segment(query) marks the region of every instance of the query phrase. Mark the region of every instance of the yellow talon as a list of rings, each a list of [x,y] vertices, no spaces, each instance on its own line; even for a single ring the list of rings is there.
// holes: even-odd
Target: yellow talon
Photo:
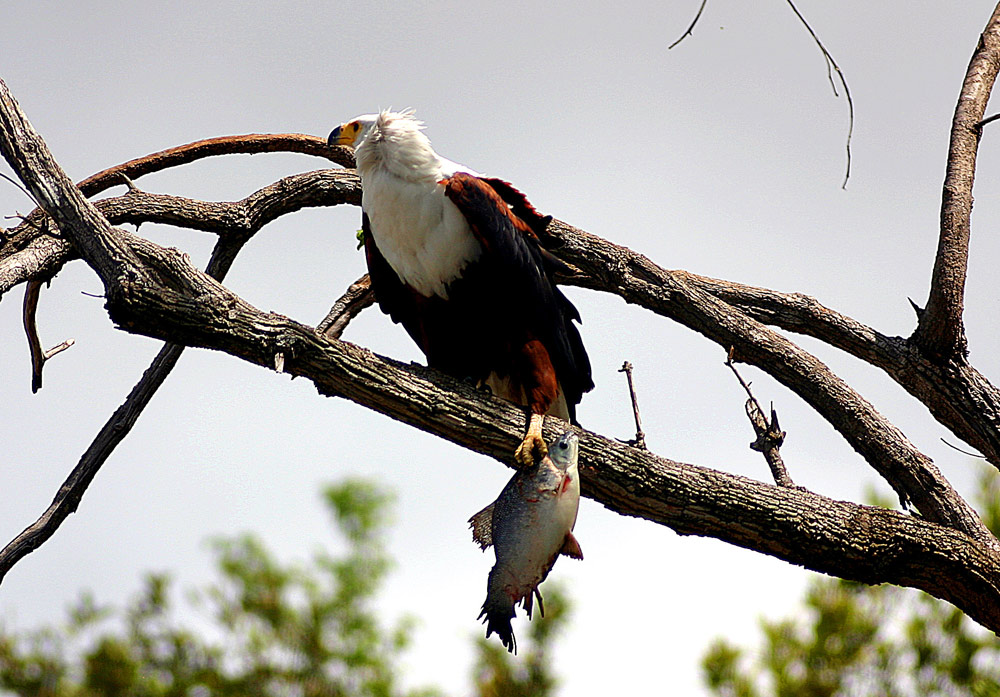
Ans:
[[[547,455],[547,447],[542,434],[543,415],[532,413],[530,418],[527,432],[522,442],[515,451],[515,460],[524,468],[533,467],[536,463]]]

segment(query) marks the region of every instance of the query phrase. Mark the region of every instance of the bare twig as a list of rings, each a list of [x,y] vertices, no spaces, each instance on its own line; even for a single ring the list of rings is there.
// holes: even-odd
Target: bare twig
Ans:
[[[13,184],[38,206],[38,203],[34,196],[24,187],[22,183],[15,179],[4,173],[0,172],[0,177]],[[16,216],[23,220],[24,220],[23,216]]]
[[[968,353],[963,320],[964,298],[971,229],[970,224],[976,163],[984,113],[1000,68],[1000,5],[997,6],[980,37],[966,73],[952,122],[948,160],[942,196],[939,239],[927,302],[911,340],[924,355],[940,362]]]
[[[676,46],[688,36],[692,35],[695,26],[699,20],[707,4],[707,0],[702,0],[702,2],[697,13],[692,22],[683,34],[678,39],[668,46],[668,51]]]
[[[374,293],[371,288],[370,277],[366,273],[350,285],[343,295],[336,301],[327,315],[317,326],[316,331],[331,340],[339,339],[349,322],[363,310],[372,305],[375,300]]]
[[[39,299],[42,281],[33,280],[26,283],[26,288],[23,309],[23,323],[28,342],[32,366],[32,392],[36,393],[42,386],[42,371],[46,361],[72,346],[76,342],[71,337],[47,350],[43,350],[38,336],[36,321],[37,306]]]
[[[119,172],[119,175],[130,192],[135,192],[140,191],[139,189],[128,175],[124,172]]]
[[[645,441],[645,436],[642,428],[639,408],[633,382],[633,365],[626,360],[618,372],[623,372],[626,374],[630,395],[636,429],[636,436],[634,440],[630,441],[626,441],[628,444],[643,450],[647,449]]]
[[[953,449],[963,454],[974,458],[981,459],[988,459],[983,455],[978,453],[974,453],[963,449],[956,446],[950,443],[944,438],[939,438],[944,444]]]
[[[975,125],[978,129],[982,129],[985,126],[999,119],[1000,119],[1000,112],[984,119]]]
[[[836,72],[838,78],[843,87],[849,109],[849,128],[846,143],[846,170],[842,188],[845,190],[850,176],[852,158],[851,149],[854,121],[854,108],[853,101],[848,84],[839,66],[795,5],[793,0],[786,0],[794,13],[805,27],[821,51],[826,63],[829,80],[835,96],[839,96],[833,76],[832,71]]]
[[[757,436],[755,441],[750,444],[751,449],[762,453],[768,465],[776,484],[783,487],[792,487],[796,486],[788,474],[779,451],[786,434],[780,428],[776,411],[772,404],[770,421],[766,418],[762,409],[751,391],[750,385],[743,380],[734,363],[734,349],[730,348],[726,362],[749,397],[745,406],[747,415]]]

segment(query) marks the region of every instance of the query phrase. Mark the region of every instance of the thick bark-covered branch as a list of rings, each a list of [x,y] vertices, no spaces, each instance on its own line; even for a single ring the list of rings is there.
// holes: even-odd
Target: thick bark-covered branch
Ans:
[[[640,255],[558,222],[549,227],[552,237],[562,243],[557,253],[589,274],[579,283],[612,292],[699,331],[726,348],[735,346],[737,359],[760,366],[799,394],[836,427],[860,454],[893,485],[903,499],[909,498],[932,520],[946,523],[976,537],[992,539],[974,512],[954,491],[930,460],[916,450],[894,426],[815,358],[785,338],[736,311],[733,307],[685,282],[684,276],[667,272]],[[242,222],[248,218],[245,204],[203,204],[183,199],[131,192],[110,207],[134,200],[134,209],[144,209],[144,218],[222,230],[232,226],[248,229]],[[291,190],[308,189],[304,182],[322,172],[284,179],[275,187],[292,180]],[[345,171],[335,176],[339,183],[346,183],[351,175]],[[169,201],[171,213],[158,213],[158,206]],[[260,191],[247,201],[268,201]],[[357,193],[348,183],[343,189]],[[281,209],[280,203],[270,210]]]
[[[581,469],[585,494],[613,510],[664,524],[682,533],[708,535],[814,569],[872,583],[889,582],[918,587],[954,603],[986,626],[1000,631],[1000,551],[952,529],[893,512],[837,501],[802,491],[776,487],[710,469],[673,462],[581,430]],[[322,394],[343,397],[506,463],[522,434],[525,414],[513,405],[421,366],[401,364],[345,342],[330,342],[310,328],[279,315],[256,310],[223,287],[205,280],[183,257],[136,238],[137,254],[180,291],[136,285],[111,314],[137,331],[223,351],[268,368],[277,353],[285,354],[285,372],[312,380]],[[553,418],[546,419],[546,437],[553,437],[567,425]]]
[[[1000,468],[1000,391],[969,364],[963,355],[942,364],[925,358],[907,339],[886,336],[859,322],[830,309],[805,294],[779,292],[657,267],[658,272],[679,278],[688,285],[723,300],[756,321],[816,338],[880,368],[926,406],[935,418]],[[120,197],[97,201],[96,206],[113,224],[155,222],[197,229],[218,234],[252,234],[275,217],[306,207],[360,202],[360,182],[352,171],[326,170],[290,176],[237,202],[212,203],[135,191]],[[35,234],[20,250],[11,243],[0,247],[0,294],[31,278],[49,278],[75,254],[67,240],[50,235],[43,227],[29,230]],[[584,239],[576,228],[559,222],[551,227],[552,238],[567,244],[567,250],[556,250],[557,255],[588,255],[591,249],[604,258],[610,254],[599,249],[608,243],[591,235]],[[631,288],[632,301],[658,313],[658,307],[645,302],[631,275],[607,270],[608,282],[592,276],[564,281],[613,293]]]
[[[1000,67],[1000,5],[998,5],[986,25],[965,76],[953,119],[948,159],[942,198],[939,241],[927,304],[913,338],[923,354],[933,360],[944,361],[967,353],[963,316],[965,282],[968,264],[973,188],[978,147],[982,132],[980,124]]]
[[[585,273],[566,282],[617,293],[628,302],[639,304],[697,331],[726,349],[735,348],[734,359],[760,368],[785,385],[823,416],[903,498],[908,496],[923,514],[934,521],[945,523],[983,540],[993,539],[973,509],[955,491],[928,457],[918,451],[893,424],[816,358],[776,332],[740,312],[736,308],[686,282],[684,275],[671,273],[637,253],[556,221],[549,226],[549,233],[562,244],[556,253]]]
[[[322,190],[311,190],[312,201],[295,202],[295,191],[283,192],[282,187],[296,188],[295,178],[291,177],[259,191],[242,201],[231,204],[217,204],[217,210],[208,213],[213,204],[188,200],[186,205],[180,205],[181,199],[129,191],[136,194],[127,205],[122,205],[123,198],[98,202],[97,206],[114,225],[123,222],[159,222],[220,232],[230,224],[243,225],[256,219],[259,223],[255,231],[275,217],[311,205],[330,205],[360,201],[360,184],[356,185],[356,197],[332,200],[323,197]],[[301,134],[252,134],[212,138],[161,151],[109,168],[87,178],[78,185],[83,195],[90,197],[143,175],[213,156],[228,154],[252,154],[264,152],[293,152],[319,156],[347,167],[353,166],[353,152],[348,148],[328,146],[322,138]],[[64,263],[74,257],[72,245],[52,229],[45,211],[36,209],[14,228],[6,232],[0,248],[0,298],[9,289],[30,279],[46,280],[55,275]],[[204,227],[199,221],[212,218],[218,218]]]
[[[130,270],[142,272],[128,245],[123,244],[108,222],[71,181],[57,164],[46,146],[25,117],[5,84],[0,79],[0,151],[35,199],[57,223],[82,256],[101,278],[109,292],[115,292],[123,280],[118,275]]]
[[[862,323],[826,307],[810,296],[799,293],[787,293],[701,276],[684,271],[671,270],[687,283],[732,305],[759,322],[815,338],[858,358],[882,370],[909,393],[925,405],[936,419],[959,437],[980,451],[989,462],[1000,468],[1000,391],[970,364],[965,356],[956,356],[943,363],[927,359],[909,339],[886,336]]]
[[[737,360],[758,365],[792,388],[836,426],[863,456],[904,494],[910,496],[928,520],[842,502],[790,488],[780,488],[701,467],[673,462],[582,431],[581,464],[585,494],[616,511],[664,524],[684,534],[708,535],[818,570],[871,583],[890,582],[917,587],[952,602],[993,631],[1000,631],[1000,546],[932,464],[866,402],[811,355],[726,302],[631,251],[556,222],[552,235],[563,242],[558,253],[586,273],[572,282],[609,291],[689,326],[725,347],[735,346]],[[525,416],[520,409],[428,369],[394,362],[347,343],[329,340],[312,329],[277,314],[261,312],[194,267],[185,256],[113,227],[61,172],[0,81],[0,106],[4,153],[58,225],[62,234],[106,283],[109,315],[124,329],[177,343],[216,349],[269,368],[280,354],[285,372],[311,380],[322,394],[343,397],[506,463],[522,434]],[[567,425],[551,418],[546,421],[547,438]],[[244,239],[255,228],[234,223]],[[229,213],[229,203],[215,212]]]

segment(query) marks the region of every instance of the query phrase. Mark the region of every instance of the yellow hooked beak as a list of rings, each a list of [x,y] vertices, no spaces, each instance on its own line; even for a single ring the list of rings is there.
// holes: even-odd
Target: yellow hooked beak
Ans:
[[[332,146],[336,145],[349,146],[353,147],[355,145],[357,138],[361,131],[361,124],[357,121],[353,121],[341,125],[335,128],[330,134],[328,140],[328,145]]]

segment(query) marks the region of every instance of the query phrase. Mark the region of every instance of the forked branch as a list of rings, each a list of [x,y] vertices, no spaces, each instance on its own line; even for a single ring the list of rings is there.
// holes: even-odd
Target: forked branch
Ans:
[[[750,386],[739,373],[733,361],[734,351],[731,347],[727,357],[726,364],[731,370],[746,393],[748,398],[745,404],[745,410],[757,437],[750,445],[751,449],[762,453],[768,465],[776,484],[783,487],[795,487],[794,482],[788,474],[779,450],[786,435],[780,428],[776,411],[772,405],[770,420],[766,417],[763,410],[753,394]]]
[[[23,323],[29,346],[32,368],[32,392],[36,393],[42,386],[42,377],[44,364],[52,357],[71,347],[76,342],[71,338],[66,340],[47,350],[43,350],[38,334],[36,322],[36,315],[42,282],[35,280],[27,282],[23,307]]]

